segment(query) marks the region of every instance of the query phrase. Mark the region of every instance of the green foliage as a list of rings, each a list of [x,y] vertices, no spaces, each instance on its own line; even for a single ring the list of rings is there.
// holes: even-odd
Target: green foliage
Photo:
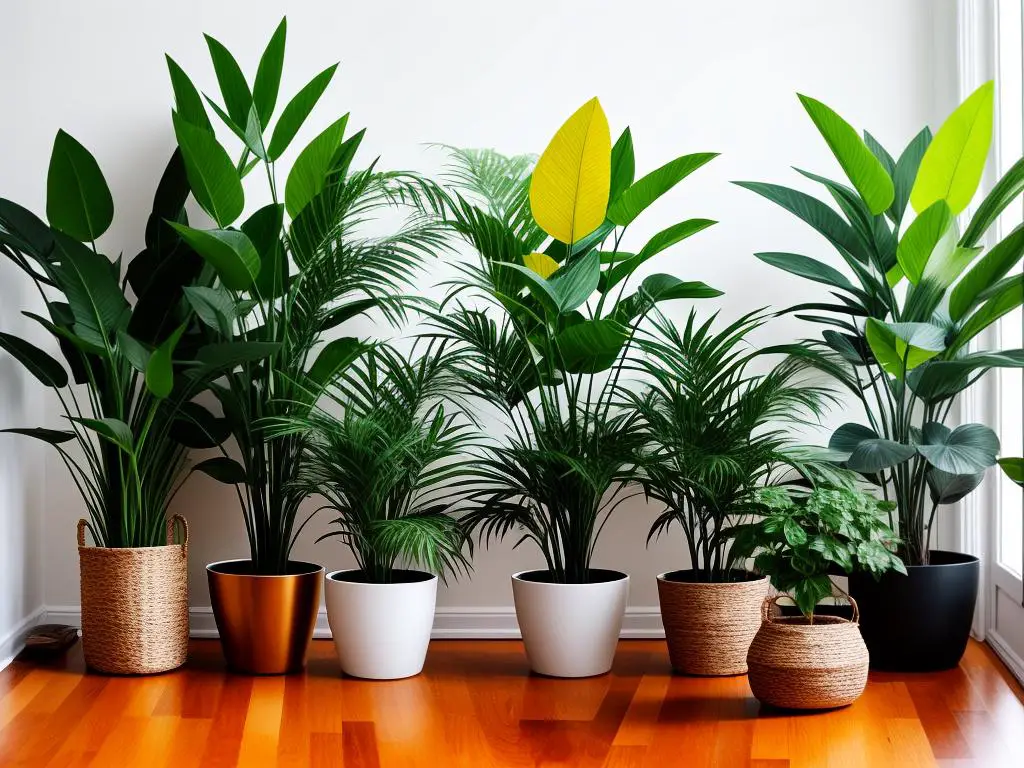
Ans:
[[[421,214],[437,202],[431,185],[410,174],[350,168],[363,131],[345,137],[347,118],[339,118],[300,153],[288,176],[283,200],[279,195],[277,161],[311,113],[333,77],[337,64],[327,68],[291,98],[274,118],[285,52],[286,24],[283,20],[267,45],[252,87],[225,46],[207,39],[225,106],[208,99],[236,143],[230,155],[200,111],[179,102],[175,125],[186,173],[198,203],[218,221],[219,229],[200,229],[172,219],[173,231],[207,263],[208,283],[187,290],[187,302],[200,318],[196,376],[216,368],[223,374],[209,388],[223,409],[223,426],[238,446],[238,461],[225,455],[202,463],[195,469],[236,488],[243,511],[254,570],[263,574],[284,573],[298,531],[294,529],[299,506],[309,491],[299,480],[313,433],[304,429],[268,434],[266,425],[309,418],[321,393],[364,351],[361,341],[344,337],[324,343],[323,332],[374,308],[393,321],[402,318],[405,302],[400,295],[424,255],[444,248],[443,234]],[[238,229],[227,227],[242,214],[244,177],[259,164],[271,203],[251,214]],[[394,233],[372,238],[363,231],[362,223],[393,207],[411,215]],[[172,68],[176,96],[190,93],[184,73]]]
[[[619,505],[640,492],[629,490],[644,441],[636,414],[622,408],[619,385],[638,331],[659,301],[720,295],[713,288],[666,275],[650,276],[627,296],[626,288],[646,260],[714,222],[695,219],[655,236],[638,256],[626,255],[619,246],[628,227],[638,215],[683,178],[715,156],[710,154],[684,156],[634,183],[632,139],[627,130],[612,149],[611,195],[605,223],[576,243],[549,241],[530,214],[530,157],[507,158],[491,151],[451,149],[445,224],[477,251],[478,262],[456,264],[460,276],[448,284],[451,290],[440,310],[432,315],[433,334],[454,341],[461,359],[458,372],[463,392],[492,412],[503,416],[509,432],[479,449],[470,477],[478,486],[471,509],[462,517],[468,529],[486,543],[515,533],[517,545],[528,541],[538,546],[555,581],[587,583],[595,545],[606,521]],[[524,256],[541,252],[559,265],[547,278],[525,264]]]
[[[1002,211],[1019,200],[1024,186],[1024,166],[1017,162],[982,202],[961,237],[956,218],[976,192],[991,140],[992,90],[991,82],[969,97],[947,120],[934,138],[927,128],[918,133],[896,160],[872,137],[864,144],[879,161],[872,164],[841,125],[838,146],[834,127],[823,131],[854,188],[808,173],[803,174],[823,185],[838,210],[810,195],[774,185],[738,182],[805,220],[834,246],[846,269],[840,270],[820,260],[792,254],[758,254],[760,259],[789,272],[827,285],[837,303],[797,305],[787,310],[826,328],[819,339],[792,346],[791,351],[841,382],[864,406],[868,425],[844,424],[830,442],[838,462],[880,487],[883,496],[896,502],[902,556],[911,563],[927,563],[932,526],[938,505],[954,503],[978,486],[982,474],[997,461],[998,438],[981,425],[965,425],[952,432],[942,426],[959,395],[993,367],[1024,367],[1024,349],[967,352],[969,342],[1024,301],[1024,279],[1012,273],[1024,254],[1024,228],[1018,227],[987,251],[979,243]],[[894,192],[891,205],[881,211],[883,180],[880,173],[890,177]],[[918,216],[905,216],[909,200]]]
[[[747,368],[772,350],[752,349],[747,336],[763,324],[765,317],[761,312],[747,315],[714,333],[714,317],[700,324],[693,311],[681,330],[665,319],[657,316],[653,334],[641,336],[637,365],[651,382],[641,393],[625,392],[645,444],[640,480],[648,497],[663,506],[648,535],[648,542],[677,524],[682,529],[693,570],[703,582],[728,582],[741,564],[731,550],[731,527],[752,514],[758,489],[784,480],[789,473],[812,478],[829,467],[792,444],[786,431],[809,417],[818,417],[829,393],[803,380],[808,364],[789,356],[764,375],[750,374]]]
[[[740,558],[754,557],[755,568],[770,577],[771,584],[780,591],[789,594],[807,619],[812,622],[815,606],[834,592],[831,574],[865,571],[877,577],[891,569],[906,575],[905,565],[895,554],[895,534],[885,523],[884,516],[893,505],[852,489],[819,487],[809,492],[775,487],[754,491],[753,498],[759,520],[735,527],[730,533],[735,536],[734,554]]]
[[[333,529],[320,538],[337,537],[351,549],[369,582],[390,583],[395,566],[407,563],[444,575],[469,569],[469,561],[462,548],[469,543],[455,516],[468,495],[459,480],[467,465],[462,456],[470,444],[471,432],[444,404],[457,385],[454,367],[458,361],[446,352],[443,343],[431,342],[420,356],[414,351],[411,360],[386,345],[371,347],[326,390],[329,409],[318,407],[306,415],[273,419],[269,430],[277,435],[302,433],[306,436],[302,467],[295,483],[307,494],[322,496],[325,504],[316,510],[334,514]]]

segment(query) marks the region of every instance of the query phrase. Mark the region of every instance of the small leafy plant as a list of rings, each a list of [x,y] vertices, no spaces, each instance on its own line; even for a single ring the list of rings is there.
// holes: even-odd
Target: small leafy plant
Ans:
[[[735,528],[734,553],[745,557],[754,556],[755,569],[768,575],[773,586],[791,597],[805,618],[812,623],[815,605],[832,594],[835,588],[829,576],[838,568],[848,575],[856,570],[871,572],[876,578],[891,569],[906,575],[905,565],[895,553],[896,537],[884,520],[893,504],[847,488],[817,488],[811,491],[776,487],[762,489],[755,495],[762,512],[759,521]]]

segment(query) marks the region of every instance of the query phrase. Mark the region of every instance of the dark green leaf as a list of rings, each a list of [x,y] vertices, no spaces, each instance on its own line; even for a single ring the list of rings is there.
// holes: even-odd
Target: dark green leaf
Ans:
[[[100,419],[71,417],[72,421],[79,423],[95,432],[103,438],[116,445],[127,454],[134,454],[134,438],[130,427],[124,422],[118,419],[110,417]]]
[[[952,504],[958,502],[975,490],[981,483],[986,475],[984,471],[968,474],[952,474],[932,467],[927,471],[926,480],[933,504]]]
[[[600,258],[596,248],[555,272],[548,281],[556,297],[559,311],[563,313],[572,311],[585,304],[597,288],[600,277]]]
[[[609,201],[614,204],[623,191],[633,183],[635,174],[635,163],[634,152],[630,129],[627,127],[617,140],[612,148],[611,157],[611,177]]]
[[[260,297],[264,300],[271,300],[283,294],[287,286],[288,274],[288,262],[281,243],[284,210],[281,204],[270,204],[254,212],[241,226],[241,230],[253,244],[260,258],[260,268],[254,285]]]
[[[902,221],[914,182],[916,178],[921,161],[932,139],[931,131],[926,127],[912,139],[899,158],[893,176],[895,194],[890,213],[894,221],[898,223]]]
[[[627,338],[627,329],[615,320],[603,319],[599,320],[586,320],[566,328],[556,336],[555,343],[560,351],[566,370],[570,373],[594,373],[606,370],[614,364]]]
[[[47,218],[53,227],[82,242],[93,242],[106,231],[112,222],[114,210],[112,196],[97,162],[84,146],[64,131],[59,130],[54,141],[47,178]]]
[[[960,321],[972,309],[980,303],[982,293],[1008,274],[1020,261],[1024,252],[1024,224],[1017,227],[1001,241],[990,249],[963,277],[951,291],[949,303],[949,313],[952,321]]]
[[[0,333],[0,347],[6,350],[16,359],[36,378],[46,386],[58,388],[62,388],[68,384],[68,374],[59,362],[37,346],[10,334]]]
[[[235,306],[232,296],[225,289],[202,286],[186,286],[183,290],[187,300],[202,322],[219,333],[226,338],[230,338],[233,334],[233,324],[235,317]]]
[[[175,112],[185,121],[202,129],[213,130],[203,105],[202,100],[198,91],[188,76],[171,57],[165,55],[175,100]]]
[[[181,149],[190,185],[196,200],[222,228],[227,226],[239,216],[244,206],[244,195],[239,175],[229,156],[211,132],[192,125],[174,113],[172,119],[178,144]]]
[[[757,253],[754,255],[762,261],[795,275],[857,294],[862,293],[847,277],[829,265],[811,258],[797,254],[777,252]]]
[[[145,373],[150,360],[151,352],[146,346],[134,338],[127,332],[123,330],[118,330],[116,334],[116,349],[129,363],[135,370],[141,373]]]
[[[999,448],[999,439],[991,429],[979,424],[964,424],[951,431],[942,425],[931,421],[924,428],[924,444],[917,445],[917,451],[934,467],[944,472],[960,475],[982,472],[995,464]]]
[[[330,385],[335,378],[364,352],[367,347],[359,339],[351,337],[342,337],[328,342],[320,351],[315,361],[309,370],[307,376],[318,388],[322,389]]]
[[[620,226],[626,226],[636,219],[640,213],[687,176],[717,156],[717,153],[697,153],[680,157],[649,173],[625,189],[617,199],[608,208],[608,219]]]
[[[236,461],[227,457],[222,456],[205,460],[195,465],[191,470],[202,472],[221,483],[232,485],[237,484],[244,484],[248,481],[244,467]]]
[[[1020,486],[1024,487],[1024,458],[1018,457],[1010,457],[999,459],[998,463],[1003,470],[1006,476],[1013,482]]]
[[[73,440],[77,437],[73,431],[56,430],[39,427],[35,428],[14,428],[0,429],[0,432],[9,433],[32,437],[54,445],[56,445]]]
[[[960,242],[963,247],[972,247],[978,244],[987,230],[998,217],[1024,190],[1024,158],[1021,158],[997,181],[978,208],[971,220]]]
[[[244,290],[251,286],[260,270],[260,258],[255,248],[244,233],[236,230],[202,230],[171,223],[180,236],[215,269],[225,286],[234,290]]]
[[[316,76],[287,104],[277,122],[268,150],[268,156],[271,161],[275,161],[283,154],[327,87],[338,65],[334,64]]]
[[[220,89],[228,114],[237,125],[245,125],[250,108],[253,102],[253,98],[241,69],[232,55],[219,41],[209,35],[204,35],[214,67]]]
[[[716,221],[705,219],[690,219],[671,226],[659,232],[650,239],[637,255],[616,264],[607,270],[601,277],[600,290],[605,294],[624,279],[631,275],[638,267],[658,253],[679,242],[713,225]]]
[[[878,438],[862,440],[852,452],[846,463],[847,468],[854,471],[867,474],[875,473],[906,461],[915,455],[915,447],[885,439]]]
[[[342,141],[348,118],[347,113],[332,124],[309,143],[298,156],[288,176],[285,191],[285,203],[289,216],[296,217],[303,208],[323,190]]]
[[[98,254],[78,241],[57,232],[55,238],[56,252],[59,256],[59,266],[56,270],[60,277],[74,320],[74,333],[95,350],[107,349],[116,330],[124,326],[129,316],[129,306],[123,294],[112,264],[103,255]]]
[[[269,124],[277,99],[283,67],[286,37],[286,19],[283,18],[271,38],[260,60],[253,88],[253,100],[261,125],[265,127]]]
[[[150,357],[145,373],[145,379],[147,388],[156,398],[163,399],[168,397],[173,390],[174,380],[172,357],[177,344],[187,325],[181,325],[161,344],[155,349]]]
[[[185,402],[179,406],[175,420],[170,427],[170,437],[187,448],[202,449],[215,448],[230,437],[230,427],[226,419],[217,417],[203,406],[193,402]]]

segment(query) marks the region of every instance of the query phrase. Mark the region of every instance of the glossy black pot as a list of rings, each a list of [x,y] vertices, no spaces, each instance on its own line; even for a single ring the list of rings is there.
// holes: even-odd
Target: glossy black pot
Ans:
[[[970,633],[979,586],[980,565],[978,557],[949,551],[932,550],[929,565],[907,566],[908,576],[890,571],[877,581],[868,573],[851,574],[849,582],[850,593],[859,604],[861,631],[870,654],[870,664],[873,669],[911,672],[944,670],[957,666],[966,648]]]

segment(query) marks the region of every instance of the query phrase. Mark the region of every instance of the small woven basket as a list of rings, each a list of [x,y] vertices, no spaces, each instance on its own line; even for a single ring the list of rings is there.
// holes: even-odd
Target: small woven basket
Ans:
[[[173,670],[186,661],[189,634],[187,557],[188,527],[183,517],[176,515],[167,520],[167,546],[139,548],[85,547],[86,520],[79,520],[77,532],[80,563],[83,653],[89,669],[112,674],[152,674]],[[172,544],[175,522],[179,523],[183,533],[181,545]]]
[[[782,595],[765,598],[762,608],[762,623],[751,645],[747,656],[749,683],[754,696],[763,703],[786,709],[831,709],[849,705],[863,693],[868,679],[869,655],[859,629],[859,611],[855,601],[849,597],[853,610],[852,620],[831,616],[816,616],[812,625],[802,617],[782,617],[778,615],[776,602]]]
[[[761,623],[760,607],[768,591],[768,577],[739,582],[711,583],[679,581],[669,578],[673,574],[662,574],[657,580],[660,606],[672,668],[684,674],[715,676],[740,675],[747,672],[747,651]]]

